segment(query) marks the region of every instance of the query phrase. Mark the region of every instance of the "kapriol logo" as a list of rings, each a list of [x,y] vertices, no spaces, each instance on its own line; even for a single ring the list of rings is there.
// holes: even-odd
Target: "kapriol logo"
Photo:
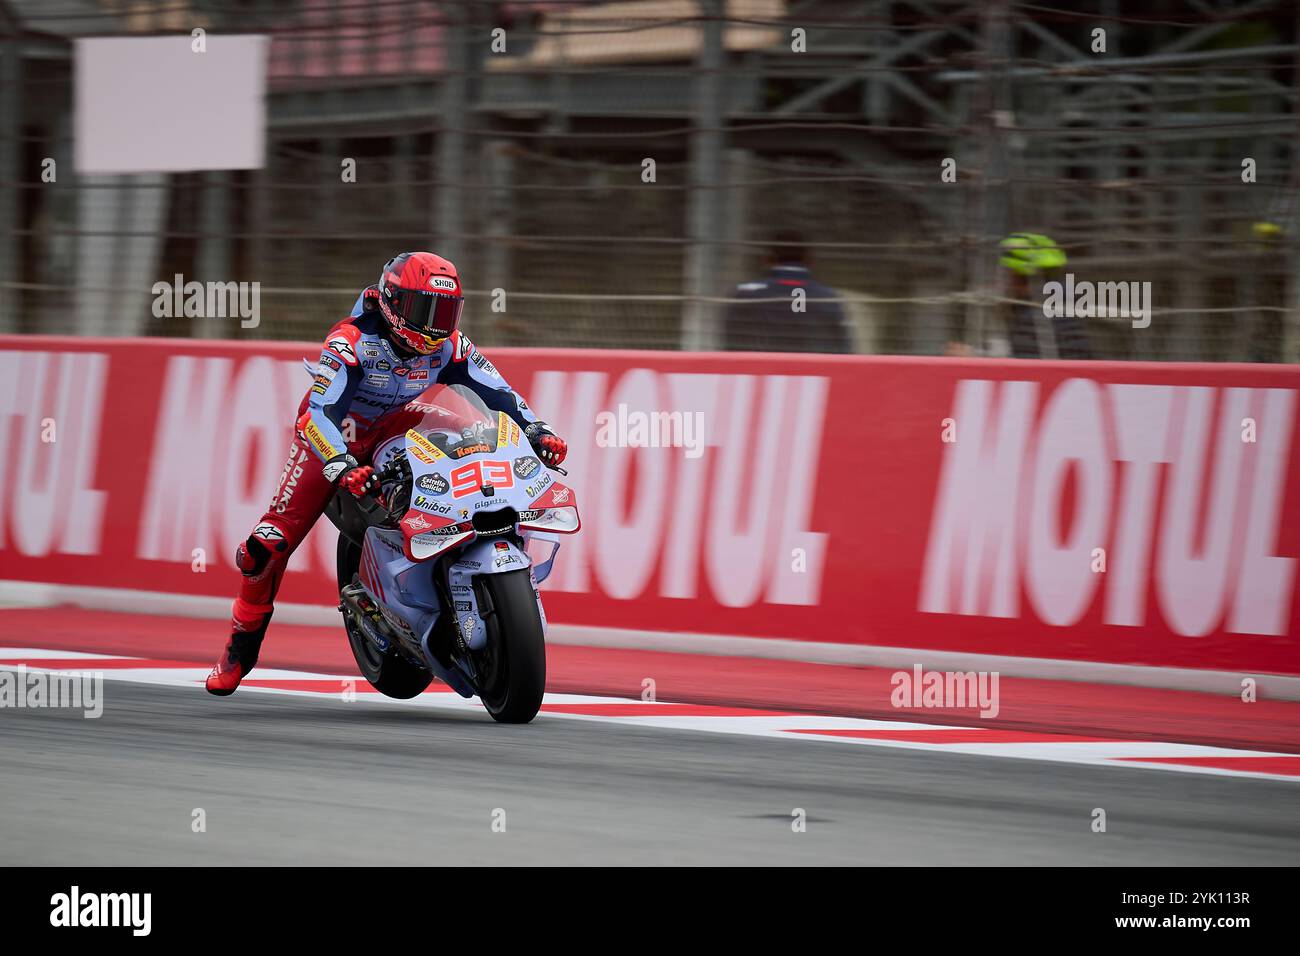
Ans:
[[[1136,627],[1161,619],[1176,635],[1201,636],[1220,629],[1241,634],[1284,635],[1291,612],[1297,560],[1277,553],[1293,436],[1296,393],[1289,389],[1099,383],[1071,377],[1042,397],[1039,382],[963,380],[956,387],[924,560],[918,607],[923,612],[1014,618],[1022,615],[1022,592],[1040,621],[1062,627],[1077,623],[1100,595],[1105,624]]]

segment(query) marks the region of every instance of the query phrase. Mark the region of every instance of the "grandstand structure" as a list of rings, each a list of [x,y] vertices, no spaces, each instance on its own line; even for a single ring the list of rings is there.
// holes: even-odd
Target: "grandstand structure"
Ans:
[[[346,310],[383,261],[402,248],[433,247],[459,263],[470,293],[469,316],[481,344],[707,349],[717,346],[720,316],[737,283],[753,276],[773,231],[795,228],[809,240],[816,278],[836,289],[851,315],[860,352],[999,354],[1010,294],[997,263],[999,239],[1018,230],[1052,235],[1080,279],[1151,282],[1156,313],[1149,329],[1103,315],[1088,326],[1099,358],[1300,362],[1300,244],[1294,161],[1299,134],[1296,4],[1279,0],[1063,0],[637,0],[523,3],[405,0],[0,0],[0,330],[314,339]],[[73,75],[77,37],[185,33],[269,35],[266,166],[245,171],[83,177],[73,170]],[[260,281],[264,319],[254,330],[221,320],[152,317],[148,287],[177,273],[202,280]],[[41,182],[41,161],[59,159],[58,182]],[[339,176],[343,160],[355,159],[355,183]]]

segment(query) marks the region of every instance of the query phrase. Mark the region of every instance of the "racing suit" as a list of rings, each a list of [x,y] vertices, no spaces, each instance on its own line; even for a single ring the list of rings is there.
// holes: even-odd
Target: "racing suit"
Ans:
[[[375,307],[379,291],[372,286],[362,291],[350,316],[332,328],[326,338],[313,381],[300,406],[295,438],[271,503],[235,557],[243,578],[232,612],[232,634],[262,638],[273,614],[273,603],[289,559],[325,509],[335,491],[334,475],[327,477],[321,467],[330,460],[346,453],[364,463],[380,440],[393,433],[391,429],[373,427],[379,418],[416,398],[433,384],[468,386],[492,411],[503,411],[528,434],[528,426],[540,423],[529,407],[462,331],[454,332],[436,352],[426,355],[403,353],[388,340],[386,322]]]

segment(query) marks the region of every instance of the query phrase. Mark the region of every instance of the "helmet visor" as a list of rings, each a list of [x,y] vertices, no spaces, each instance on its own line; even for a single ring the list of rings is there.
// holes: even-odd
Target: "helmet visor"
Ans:
[[[396,290],[390,297],[391,307],[411,329],[434,339],[448,338],[458,328],[464,301],[463,297],[415,290]]]

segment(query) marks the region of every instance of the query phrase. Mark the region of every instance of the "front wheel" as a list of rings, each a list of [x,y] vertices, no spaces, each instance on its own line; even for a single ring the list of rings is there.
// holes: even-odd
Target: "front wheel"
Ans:
[[[540,709],[545,688],[546,670],[544,632],[533,584],[528,569],[486,576],[484,583],[490,594],[493,611],[486,619],[488,634],[484,649],[476,655],[481,677],[481,698],[487,710],[496,721],[510,723],[529,723]]]

